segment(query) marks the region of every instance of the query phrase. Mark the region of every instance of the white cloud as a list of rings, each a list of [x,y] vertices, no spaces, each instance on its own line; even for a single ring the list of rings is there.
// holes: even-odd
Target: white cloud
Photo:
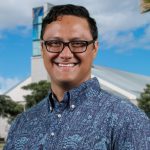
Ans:
[[[150,20],[149,13],[141,14],[140,11],[140,5],[139,1],[135,0],[127,0],[123,1],[117,0],[83,0],[62,0],[64,1],[56,0],[6,0],[2,2],[1,1],[0,10],[0,18],[1,22],[0,26],[0,30],[15,28],[17,26],[24,26],[28,29],[31,29],[30,28],[32,24],[32,8],[35,7],[39,6],[46,2],[48,2],[55,5],[58,4],[62,4],[71,3],[75,4],[82,5],[88,8],[91,14],[96,20],[97,21],[100,35],[102,35],[102,39],[104,37],[103,41],[106,41],[106,45],[108,42],[109,46],[109,47],[113,47],[118,43],[122,43],[122,47],[123,49],[125,44],[128,45],[128,49],[131,49],[132,47],[135,43],[135,38],[132,34],[132,30],[147,25],[145,24],[150,24]],[[145,35],[145,37],[141,39],[138,40],[139,44],[145,43],[143,42],[145,41],[143,40],[148,41],[149,35]],[[128,32],[128,34],[120,36],[118,36],[118,32],[121,32],[119,31]],[[149,44],[147,44],[144,46],[149,48]],[[31,30],[27,30],[23,29],[22,30],[28,31],[31,32]],[[2,34],[1,37],[3,37]],[[22,32],[21,30],[19,31]]]
[[[31,24],[32,12],[32,8],[34,4],[34,1],[36,0],[31,1],[27,0],[19,1],[21,0],[4,0],[6,1],[2,1],[0,7],[0,11],[1,13],[0,18],[1,22],[0,27],[2,29],[13,28],[20,25],[30,26]]]
[[[148,25],[143,36],[137,41],[138,47],[141,47],[145,49],[146,50],[150,50],[150,23],[149,26]]]
[[[140,13],[140,8],[139,3],[135,0],[128,0],[124,1],[116,0],[105,0],[107,1],[99,0],[89,0],[87,3],[87,0],[75,0],[77,1],[71,0],[62,0],[64,1],[56,0],[6,0],[2,2],[1,1],[0,10],[0,14],[1,12],[0,18],[1,22],[0,27],[0,29],[8,28],[12,28],[20,25],[31,26],[32,22],[32,8],[41,5],[45,2],[49,2],[55,5],[56,4],[72,3],[82,5],[88,8],[91,13],[93,17],[95,17],[98,23],[101,27],[102,29],[101,31],[119,30],[123,30],[132,28],[140,26],[144,24],[149,23],[150,19],[149,15],[148,14],[144,14],[144,15]]]
[[[0,77],[0,94],[2,94],[12,87],[18,83],[19,83],[20,79],[16,78],[18,77],[10,78],[5,78],[1,76]]]
[[[138,37],[135,36],[132,31],[130,32],[125,32],[122,34],[118,34],[118,32],[111,32],[108,34],[104,34],[102,35],[103,37],[101,42],[104,44],[105,50],[109,50],[112,49],[112,48],[116,50],[116,52],[125,52],[135,50],[141,49],[146,50],[150,50],[150,24],[146,29],[144,34],[142,36]]]

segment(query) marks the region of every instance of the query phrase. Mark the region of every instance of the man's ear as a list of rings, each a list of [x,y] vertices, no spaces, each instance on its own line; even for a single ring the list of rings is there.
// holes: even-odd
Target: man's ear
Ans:
[[[99,46],[99,42],[96,40],[94,43],[93,56],[93,60],[96,56],[98,51]]]

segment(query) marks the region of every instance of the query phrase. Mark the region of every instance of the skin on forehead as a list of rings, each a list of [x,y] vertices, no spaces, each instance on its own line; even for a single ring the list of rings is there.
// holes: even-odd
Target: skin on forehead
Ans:
[[[60,16],[57,20],[52,22],[46,26],[45,32],[43,38],[44,40],[48,40],[52,38],[62,38],[62,34],[63,34],[63,38],[68,40],[77,39],[82,39],[87,40],[92,39],[92,35],[91,35],[89,26],[87,20],[84,18],[79,17],[70,15],[63,15],[65,16]],[[68,28],[69,25],[72,28]],[[66,18],[67,16],[67,19],[64,19],[64,17]],[[46,30],[49,28],[51,30]],[[72,21],[69,20],[72,19]],[[44,38],[46,37],[47,39]],[[82,23],[82,27],[81,25]],[[83,31],[85,32],[82,32]]]

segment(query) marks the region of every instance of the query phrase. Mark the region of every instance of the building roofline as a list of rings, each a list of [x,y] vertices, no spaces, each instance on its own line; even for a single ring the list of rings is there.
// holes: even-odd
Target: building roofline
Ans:
[[[9,89],[3,93],[3,95],[7,95],[7,93],[8,93],[13,89],[17,87],[19,85],[25,81],[32,76],[30,76],[29,74],[29,76],[19,82],[15,85],[13,86]]]
[[[150,80],[150,76],[136,73],[123,70],[115,68],[105,66],[99,65],[99,66],[94,64],[93,63],[92,68],[99,69],[102,67],[108,69],[116,71],[122,73],[133,75],[144,78],[149,78]]]

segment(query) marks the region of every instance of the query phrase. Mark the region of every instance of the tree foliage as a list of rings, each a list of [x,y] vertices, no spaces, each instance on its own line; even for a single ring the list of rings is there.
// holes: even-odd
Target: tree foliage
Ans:
[[[146,85],[146,88],[145,88],[143,93],[141,93],[140,98],[138,100],[139,103],[138,104],[139,107],[144,110],[144,111],[148,116],[150,119],[150,84]]]
[[[50,88],[50,82],[48,82],[44,80],[41,81],[37,82],[39,83],[32,83],[27,85],[23,87],[22,88],[26,90],[30,90],[31,92],[31,94],[24,96],[24,97],[26,101],[26,107],[27,109],[31,107],[39,102],[44,98],[45,98],[48,93],[48,92]]]
[[[8,118],[9,124],[19,113],[23,112],[23,105],[19,104],[11,99],[9,96],[4,95],[0,95],[0,116]]]

